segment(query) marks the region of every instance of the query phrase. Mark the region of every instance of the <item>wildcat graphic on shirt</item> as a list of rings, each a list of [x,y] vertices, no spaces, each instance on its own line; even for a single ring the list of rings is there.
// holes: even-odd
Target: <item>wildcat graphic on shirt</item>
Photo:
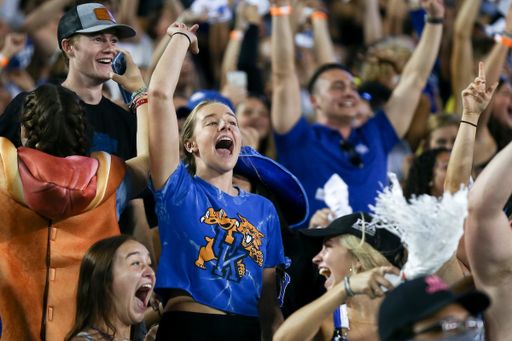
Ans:
[[[204,236],[207,244],[201,247],[195,265],[201,269],[206,270],[205,262],[209,262],[213,265],[212,274],[231,281],[238,282],[246,275],[246,267],[243,261],[248,257],[259,266],[263,266],[264,255],[260,248],[262,244],[261,239],[266,237],[260,232],[245,218],[238,214],[238,219],[228,217],[222,208],[216,212],[213,208],[209,208],[201,218],[199,222],[215,226],[215,237]]]

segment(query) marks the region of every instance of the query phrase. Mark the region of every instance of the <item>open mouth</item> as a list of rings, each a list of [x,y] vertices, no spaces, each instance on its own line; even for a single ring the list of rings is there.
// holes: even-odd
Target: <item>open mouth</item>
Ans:
[[[217,142],[215,146],[216,149],[219,154],[223,156],[228,156],[232,155],[233,150],[234,146],[233,140],[229,137],[221,137]]]
[[[249,245],[253,242],[254,238],[255,237],[248,233],[246,233],[244,237],[244,239],[245,245]]]
[[[355,103],[351,101],[345,101],[341,103],[341,106],[344,107],[354,107],[355,105]]]
[[[152,284],[144,284],[136,291],[135,296],[138,300],[137,304],[141,310],[144,310],[147,306],[149,299],[149,294],[152,289]]]
[[[102,64],[106,64],[110,65],[112,61],[112,59],[99,59],[96,61]]]
[[[324,267],[323,267],[319,269],[319,274],[325,276],[326,278],[326,279],[330,277],[331,273],[331,272],[328,268]]]

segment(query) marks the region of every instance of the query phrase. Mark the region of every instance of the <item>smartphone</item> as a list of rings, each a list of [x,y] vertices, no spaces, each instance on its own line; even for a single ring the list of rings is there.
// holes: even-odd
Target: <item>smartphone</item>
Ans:
[[[117,54],[112,61],[111,65],[112,67],[113,72],[117,74],[122,75],[126,72],[126,60],[123,52],[118,52]],[[131,96],[132,94],[124,89],[120,84],[118,84],[121,94],[125,104],[128,105],[131,103]]]
[[[227,73],[227,82],[235,85],[238,87],[243,87],[246,91],[248,82],[247,79],[247,73],[244,71],[230,71],[228,72]]]

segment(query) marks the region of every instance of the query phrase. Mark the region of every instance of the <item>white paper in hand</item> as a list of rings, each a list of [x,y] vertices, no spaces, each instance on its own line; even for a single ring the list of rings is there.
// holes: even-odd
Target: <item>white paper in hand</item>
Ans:
[[[349,197],[348,186],[338,174],[333,174],[329,180],[325,183],[324,188],[324,200],[327,205],[334,213],[336,218],[349,214],[353,213],[353,209],[349,206]]]

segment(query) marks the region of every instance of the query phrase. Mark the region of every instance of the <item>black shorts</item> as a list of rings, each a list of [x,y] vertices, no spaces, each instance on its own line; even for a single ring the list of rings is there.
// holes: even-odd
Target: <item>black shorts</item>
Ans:
[[[237,315],[233,316],[188,312],[174,311],[164,313],[160,322],[157,334],[156,341],[185,341],[196,340],[200,341],[204,340],[211,341],[261,341],[261,330],[259,318]]]

